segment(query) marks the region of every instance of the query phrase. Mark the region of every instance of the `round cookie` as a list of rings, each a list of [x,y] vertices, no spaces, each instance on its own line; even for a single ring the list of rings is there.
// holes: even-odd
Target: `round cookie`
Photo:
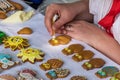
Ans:
[[[46,73],[46,75],[50,80],[58,78],[57,75],[57,73],[53,70],[49,71]]]
[[[10,75],[1,75],[0,78],[0,80],[16,80],[16,78]]]
[[[17,57],[22,59],[23,62],[27,62],[27,61],[33,64],[36,62],[34,61],[42,61],[43,59],[44,54],[41,50],[34,48],[29,48],[31,47],[25,49],[21,49],[20,51],[21,52],[17,54]]]
[[[70,70],[69,69],[57,68],[56,67],[55,71],[57,75],[58,78],[63,78],[67,77],[70,73]]]
[[[71,41],[71,37],[70,37],[66,35],[60,35],[54,38],[49,40],[48,42],[53,46],[63,45],[67,44]]]
[[[73,44],[69,45],[67,48],[65,48],[62,50],[63,54],[68,55],[70,55],[74,53],[78,53],[82,51],[84,48],[82,45],[78,44]]]
[[[87,62],[85,62],[82,66],[84,69],[89,70],[96,68],[100,68],[100,67],[104,66],[105,62],[103,59],[99,58],[93,58]]]
[[[103,69],[98,71],[94,74],[98,77],[101,78],[111,77],[118,72],[119,72],[119,69],[114,66],[107,66],[103,68],[101,68]]]
[[[60,68],[63,64],[64,62],[62,60],[58,59],[50,59],[46,62],[50,64],[52,69]]]
[[[28,40],[19,36],[11,36],[13,37],[8,37],[3,40],[4,46],[5,48],[9,48],[14,51],[18,49],[19,49],[19,50],[30,46],[30,43],[29,45]]]
[[[92,51],[88,50],[84,50],[80,52],[75,54],[75,55],[72,56],[72,59],[75,61],[79,62],[83,60],[87,60],[92,58],[94,55],[94,53]]]
[[[120,72],[117,72],[119,73],[114,74],[114,76],[109,79],[111,80],[120,80]]]
[[[46,62],[41,64],[40,67],[42,70],[46,71],[47,70],[59,68],[62,66],[64,62],[62,60],[58,59],[50,59]]]
[[[75,76],[71,77],[71,79],[69,80],[88,80],[83,76]]]
[[[33,32],[31,28],[27,27],[25,27],[23,28],[16,33],[21,34],[32,34],[32,32]]]

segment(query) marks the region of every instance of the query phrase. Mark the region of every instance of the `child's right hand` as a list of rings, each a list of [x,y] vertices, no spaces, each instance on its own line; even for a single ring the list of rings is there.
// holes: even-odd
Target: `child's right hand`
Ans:
[[[52,35],[52,27],[54,27],[57,32],[59,30],[60,32],[60,28],[66,24],[67,23],[71,21],[79,14],[81,9],[79,9],[84,7],[80,7],[80,3],[82,2],[77,2],[75,3],[70,3],[58,4],[54,3],[49,5],[46,10],[45,19],[45,24],[50,34]],[[59,19],[52,25],[52,19],[55,14],[58,14],[59,15]]]

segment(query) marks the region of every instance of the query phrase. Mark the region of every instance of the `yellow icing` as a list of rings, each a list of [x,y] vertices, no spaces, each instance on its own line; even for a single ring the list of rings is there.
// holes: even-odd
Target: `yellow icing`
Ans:
[[[50,64],[48,63],[43,63],[42,65],[47,69],[51,68],[50,67]]]
[[[25,49],[21,49],[20,53],[17,54],[17,57],[22,57],[22,61],[24,62],[24,61],[28,60],[33,63],[34,63],[34,61],[35,59],[40,60],[44,59],[43,58],[42,55],[43,57],[44,53],[37,49],[33,48],[29,48]]]
[[[27,39],[25,39],[19,36],[15,36],[11,37],[7,37],[7,38],[3,40],[3,42],[5,46],[5,47],[9,47],[13,50],[18,49],[16,48],[20,49],[23,48],[27,46],[29,46]]]

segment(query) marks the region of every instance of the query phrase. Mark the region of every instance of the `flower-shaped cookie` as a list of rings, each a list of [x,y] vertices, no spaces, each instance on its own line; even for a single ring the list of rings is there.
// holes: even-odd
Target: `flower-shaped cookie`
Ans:
[[[95,73],[97,77],[98,76],[100,78],[112,77],[112,76],[118,72],[119,72],[119,69],[114,66],[107,66],[103,68],[101,69],[103,70],[100,70]]]
[[[120,72],[116,73],[112,78],[109,79],[112,80],[120,80]]]
[[[17,54],[17,57],[22,59],[23,62],[30,61],[28,62],[35,63],[35,61],[42,61],[43,59],[44,54],[41,50],[34,48],[25,48],[27,49],[22,49],[21,48],[20,53]]]
[[[100,68],[100,67],[104,66],[105,62],[103,59],[99,58],[93,58],[87,62],[85,62],[82,66],[84,69],[89,70],[96,68]]]
[[[12,48],[10,49],[14,51],[18,49],[19,49],[19,50],[27,47],[30,46],[27,39],[23,38],[19,36],[14,36],[12,37],[8,37],[3,40],[3,42],[5,46],[5,48],[9,48],[7,47]]]

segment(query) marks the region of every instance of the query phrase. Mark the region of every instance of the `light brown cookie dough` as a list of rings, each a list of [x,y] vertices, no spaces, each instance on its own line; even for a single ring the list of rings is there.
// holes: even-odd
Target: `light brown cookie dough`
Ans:
[[[16,78],[10,75],[1,75],[0,78],[0,80],[18,80]]]
[[[104,66],[105,62],[103,59],[99,58],[93,58],[87,62],[85,62],[82,66],[84,69],[89,70],[96,68],[102,68],[100,67]]]
[[[100,78],[105,78],[114,76],[115,74],[119,72],[119,69],[117,67],[113,66],[107,66],[105,67],[104,67],[100,70],[95,73],[96,76]]]
[[[87,78],[83,76],[73,76],[73,78],[72,76],[70,80],[87,80]]]
[[[23,28],[16,33],[21,34],[28,34],[28,35],[33,33],[32,29],[28,27],[25,27]]]
[[[41,64],[40,67],[42,70],[46,71],[47,70],[59,68],[62,66],[64,62],[62,60],[58,59],[50,59],[46,62]]]
[[[51,38],[48,42],[51,44],[49,45],[55,46],[68,44],[71,40],[71,37],[70,37],[66,35],[60,35],[56,37],[52,39]]]
[[[94,55],[94,53],[92,51],[88,50],[84,50],[80,52],[75,54],[75,55],[72,56],[72,59],[75,61],[79,62],[83,60],[87,60],[92,58]]]
[[[49,79],[53,80],[52,79],[60,78],[64,78],[66,77],[70,74],[70,70],[69,69],[57,68],[58,69],[51,70],[46,73],[46,75]]]
[[[82,51],[84,48],[81,44],[72,44],[70,45],[66,48],[65,48],[62,50],[63,54],[68,55],[70,55],[74,53],[78,53]]]
[[[120,72],[117,72],[119,73],[114,74],[114,76],[109,79],[111,80],[120,80]]]

